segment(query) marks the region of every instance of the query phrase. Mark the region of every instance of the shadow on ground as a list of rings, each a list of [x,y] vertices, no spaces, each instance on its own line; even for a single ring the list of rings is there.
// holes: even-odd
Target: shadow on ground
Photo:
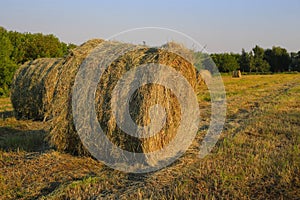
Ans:
[[[12,111],[1,111],[0,114],[0,119],[4,119],[13,117],[14,116],[14,112]]]
[[[8,126],[3,126],[5,127],[0,127],[0,150],[5,151],[16,151],[23,150],[29,152],[42,152],[50,148],[48,145],[45,141],[46,131],[44,130],[22,130],[13,128]]]

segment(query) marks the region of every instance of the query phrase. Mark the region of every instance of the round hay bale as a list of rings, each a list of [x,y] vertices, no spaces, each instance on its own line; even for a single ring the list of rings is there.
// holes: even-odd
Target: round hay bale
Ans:
[[[211,81],[212,79],[212,75],[210,71],[208,70],[201,70],[197,73],[197,77],[198,85],[206,84],[205,83],[205,82],[207,83]]]
[[[43,120],[47,118],[46,112],[48,111],[52,103],[53,95],[58,78],[59,72],[63,59],[61,58],[41,58],[33,61],[29,61],[20,67],[15,74],[12,84],[11,91],[11,98],[12,104],[14,108],[16,119],[24,119]]]
[[[127,72],[144,64],[156,63],[170,67],[181,73],[190,84],[195,91],[197,87],[196,71],[193,65],[182,57],[164,49],[160,49],[143,47],[136,50],[130,51],[120,57],[112,63],[105,71],[99,81],[96,92],[95,107],[99,123],[111,142],[123,149],[132,152],[150,152],[158,150],[162,148],[172,140],[175,135],[181,119],[181,110],[179,102],[171,90],[160,85],[156,84],[146,84],[136,90],[130,99],[129,108],[132,119],[137,125],[144,126],[150,123],[149,108],[154,105],[158,104],[165,108],[166,114],[166,125],[156,134],[148,138],[139,138],[129,135],[121,130],[117,125],[116,120],[113,115],[111,105],[113,91],[121,77]],[[53,112],[55,117],[53,118],[50,133],[48,138],[51,144],[61,151],[66,151],[78,155],[90,155],[81,142],[79,137],[76,132],[73,122],[72,109],[72,88],[74,84],[75,77],[80,64],[89,51],[81,51],[85,54],[81,54],[80,58],[76,58],[76,54],[70,56],[69,61],[63,66],[62,77],[59,81],[54,102]],[[77,49],[79,51],[90,43],[94,44],[92,40]],[[92,49],[93,45],[90,45],[88,49]]]
[[[188,61],[194,64],[195,62],[195,52],[190,49],[186,48],[184,45],[176,42],[172,41],[161,46],[161,49],[164,49],[170,51],[179,55],[184,56],[184,58],[188,59]]]
[[[241,71],[239,70],[235,71],[233,71],[232,77],[235,78],[241,78],[242,76]]]

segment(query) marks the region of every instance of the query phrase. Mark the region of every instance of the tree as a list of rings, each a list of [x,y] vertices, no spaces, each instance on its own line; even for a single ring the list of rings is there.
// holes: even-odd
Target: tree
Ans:
[[[13,76],[17,66],[10,58],[12,51],[13,51],[13,47],[7,35],[7,34],[6,30],[1,29],[0,34],[0,82],[0,96],[6,96],[9,94],[9,90]]]
[[[44,35],[40,33],[35,34],[27,33],[20,33],[12,31],[8,32],[4,27],[0,27],[0,96],[7,95],[9,94],[9,90],[14,73],[18,66],[29,60],[33,60],[37,58],[44,57],[61,57],[67,54],[71,48],[77,47],[73,44],[67,44],[60,42],[58,38],[53,35]]]
[[[231,54],[226,53],[222,54],[212,54],[211,56],[213,60],[218,68],[220,72],[230,72],[239,69],[239,65],[238,60],[239,56],[236,55],[238,54]]]
[[[44,35],[40,33],[35,34],[31,34],[30,33],[26,34],[27,39],[26,42],[26,49],[25,58],[28,60],[33,60],[37,58],[46,57],[60,57],[64,55],[62,45],[58,38],[57,38],[53,35]]]
[[[275,47],[275,46],[271,49],[267,49],[265,52],[265,57],[266,61],[270,64],[270,70],[273,72],[279,72],[288,71],[291,63],[291,59],[289,54],[286,49],[279,47]]]
[[[257,45],[252,49],[253,53],[253,59],[251,63],[250,69],[251,71],[260,72],[268,72],[270,70],[270,66],[268,62],[265,60],[264,59],[264,49]]]
[[[25,57],[26,52],[26,48],[25,43],[26,45],[26,39],[25,35],[14,31],[10,31],[9,33],[8,31],[8,36],[10,40],[10,41],[14,48],[13,48],[10,58],[11,56],[11,60],[12,60],[16,63],[23,63],[28,60]]]
[[[221,54],[211,54],[211,57],[213,61],[217,67],[217,68],[221,68],[220,67],[222,64],[222,59]],[[220,72],[220,69],[219,70]]]
[[[223,61],[222,71],[227,72],[235,71],[235,70],[239,69],[239,66],[236,56],[232,54],[224,54]]]
[[[239,62],[240,68],[241,71],[246,72],[250,72],[251,60],[252,56],[251,58],[250,53],[247,53],[243,48],[242,51]]]
[[[291,53],[291,69],[292,71],[296,71],[300,72],[300,51],[297,53]]]

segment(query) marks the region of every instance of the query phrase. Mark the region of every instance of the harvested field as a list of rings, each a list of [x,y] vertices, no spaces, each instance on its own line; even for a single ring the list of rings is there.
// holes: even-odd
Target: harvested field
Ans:
[[[32,131],[47,131],[46,123],[18,120],[9,115],[1,115],[0,126],[0,199],[131,199],[264,199],[299,199],[300,140],[299,136],[300,128],[300,101],[300,74],[279,74],[277,75],[262,75],[244,76],[240,79],[234,79],[230,76],[223,77],[228,99],[228,112],[226,124],[221,138],[211,154],[203,159],[198,158],[199,146],[209,124],[210,109],[207,94],[201,94],[199,98],[201,109],[202,125],[193,144],[181,158],[170,166],[154,173],[136,175],[124,173],[111,169],[90,158],[73,156],[44,148],[43,141],[37,140],[42,136]],[[13,111],[9,99],[0,99],[0,113]],[[37,148],[25,149],[33,144],[37,144]],[[13,147],[7,146],[11,140],[15,141]],[[36,139],[31,138],[33,134]]]

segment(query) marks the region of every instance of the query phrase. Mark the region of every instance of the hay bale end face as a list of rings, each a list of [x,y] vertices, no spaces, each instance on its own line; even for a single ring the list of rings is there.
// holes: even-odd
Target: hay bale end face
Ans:
[[[43,120],[48,117],[46,114],[50,107],[52,103],[53,95],[56,83],[57,84],[60,67],[64,59],[58,58],[41,58],[33,61],[30,61],[21,66],[17,71],[15,75],[12,83],[11,94],[11,100],[15,111],[15,115],[17,119],[24,119]]]
[[[152,84],[148,84],[141,87],[135,92],[130,101],[130,111],[133,121],[137,124],[143,126],[148,124],[150,119],[149,114],[149,109],[152,105],[159,104],[165,108],[167,117],[166,124],[162,130],[153,137],[142,139],[131,136],[123,132],[116,124],[111,108],[112,92],[118,81],[126,72],[141,65],[151,63],[161,64],[171,67],[182,74],[195,90],[197,84],[196,71],[192,64],[180,56],[163,49],[155,49],[144,47],[143,48],[129,52],[120,57],[109,66],[102,76],[99,82],[96,93],[95,106],[99,123],[111,141],[122,149],[133,152],[151,152],[163,148],[174,136],[179,125],[181,114],[180,105],[174,94],[168,89],[160,85]],[[90,155],[81,142],[79,137],[76,132],[73,122],[72,109],[72,88],[74,84],[75,77],[81,63],[88,54],[96,46],[105,41],[89,41],[73,51],[82,53],[69,55],[68,59],[63,66],[61,77],[56,88],[52,112],[54,117],[51,123],[51,130],[48,138],[51,144],[61,151],[66,151],[76,155]]]

